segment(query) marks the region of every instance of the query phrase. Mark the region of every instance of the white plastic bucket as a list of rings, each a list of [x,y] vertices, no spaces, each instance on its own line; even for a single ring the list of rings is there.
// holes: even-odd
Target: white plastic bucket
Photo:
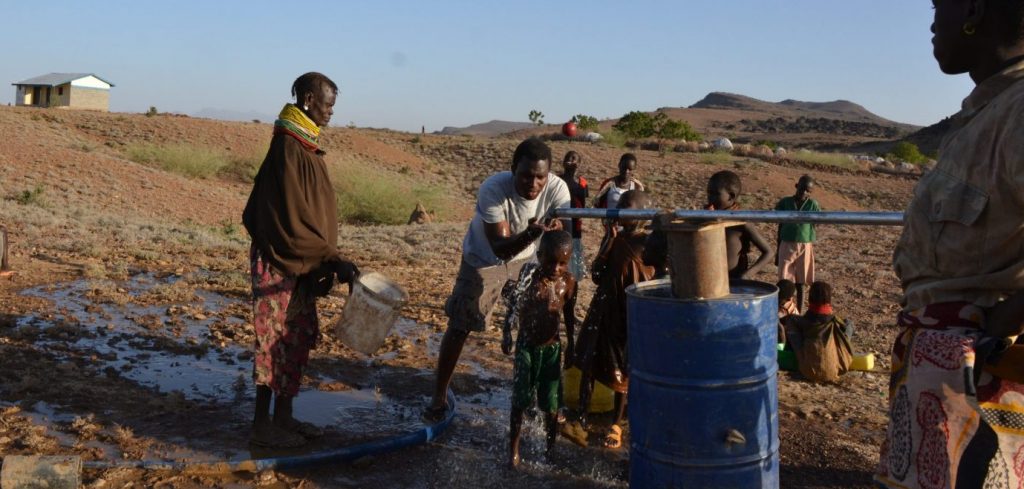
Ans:
[[[401,309],[408,299],[408,294],[398,285],[379,273],[373,272],[358,276],[341,316],[334,328],[338,339],[354,350],[370,355],[377,351],[383,344],[392,327],[398,318]]]

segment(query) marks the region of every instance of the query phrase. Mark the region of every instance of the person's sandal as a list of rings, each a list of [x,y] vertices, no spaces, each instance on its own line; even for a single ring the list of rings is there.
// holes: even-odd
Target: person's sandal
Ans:
[[[622,443],[621,439],[622,435],[622,428],[616,424],[612,424],[609,429],[609,430],[604,439],[604,448],[617,449],[621,447]]]

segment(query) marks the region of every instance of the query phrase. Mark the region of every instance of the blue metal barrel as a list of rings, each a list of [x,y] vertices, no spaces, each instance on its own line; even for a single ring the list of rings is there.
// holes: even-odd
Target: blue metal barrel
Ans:
[[[730,295],[722,298],[685,300],[672,297],[669,279],[639,283],[627,289],[629,366],[630,488],[778,488],[779,482],[777,395],[777,289],[773,285],[748,281],[732,281]]]

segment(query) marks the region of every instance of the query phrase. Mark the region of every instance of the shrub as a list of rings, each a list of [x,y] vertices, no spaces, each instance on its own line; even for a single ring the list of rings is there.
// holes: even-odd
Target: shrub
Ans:
[[[663,117],[659,120],[656,115],[656,134],[659,139],[664,140],[671,140],[699,141],[703,138],[685,121],[670,119],[662,113],[657,114]]]
[[[922,154],[919,149],[915,144],[906,141],[902,141],[896,144],[891,154],[885,159],[893,159],[909,163],[918,164],[925,163],[928,159],[928,157]]]
[[[150,117],[158,115],[158,111],[156,107],[154,106],[150,106],[148,111],[144,114],[148,117]]]
[[[417,203],[421,203],[434,214],[435,218],[444,219],[454,207],[454,200],[445,193],[446,189],[419,182],[413,176],[384,172],[377,168],[359,161],[347,160],[332,166],[331,178],[335,188],[339,218],[343,222],[353,224],[405,224]]]
[[[23,191],[15,196],[14,200],[21,205],[42,205],[42,197],[44,190],[41,185],[37,185],[32,189]]]
[[[539,126],[544,124],[544,114],[537,110],[531,110],[528,115],[530,121]]]
[[[628,138],[634,141],[639,139],[651,137],[655,134],[655,121],[652,116],[644,112],[636,111],[632,111],[621,117],[612,127],[621,132]]]
[[[266,154],[266,148],[262,151],[255,151],[249,154],[239,153],[232,153],[226,156],[227,162],[217,173],[219,176],[240,181],[246,183],[253,181],[261,166]]]
[[[156,167],[169,172],[195,178],[208,178],[217,174],[223,169],[231,164],[230,159],[222,152],[208,148],[183,144],[175,144],[162,146],[150,144],[133,144],[126,148],[127,155],[130,160],[143,164]]]
[[[705,152],[700,154],[699,161],[702,163],[712,165],[721,166],[730,164],[734,159],[732,154],[725,152]]]
[[[850,169],[857,169],[858,165],[847,155],[838,153],[825,153],[802,150],[798,152],[789,153],[788,157],[792,159],[822,165]]]
[[[599,125],[597,118],[588,115],[582,114],[578,114],[572,118],[572,122],[576,123],[578,127],[582,131],[593,131],[597,129]]]
[[[626,146],[627,138],[622,132],[614,129],[601,133],[602,137],[601,141],[611,146],[621,148]]]

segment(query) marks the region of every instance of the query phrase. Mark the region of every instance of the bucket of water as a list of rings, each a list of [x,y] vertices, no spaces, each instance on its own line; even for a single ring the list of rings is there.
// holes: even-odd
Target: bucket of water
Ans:
[[[408,294],[398,285],[379,273],[372,272],[359,276],[354,283],[352,292],[334,329],[338,338],[349,347],[364,354],[370,355],[377,351],[383,344],[392,327],[397,320],[401,309],[408,299]]]

